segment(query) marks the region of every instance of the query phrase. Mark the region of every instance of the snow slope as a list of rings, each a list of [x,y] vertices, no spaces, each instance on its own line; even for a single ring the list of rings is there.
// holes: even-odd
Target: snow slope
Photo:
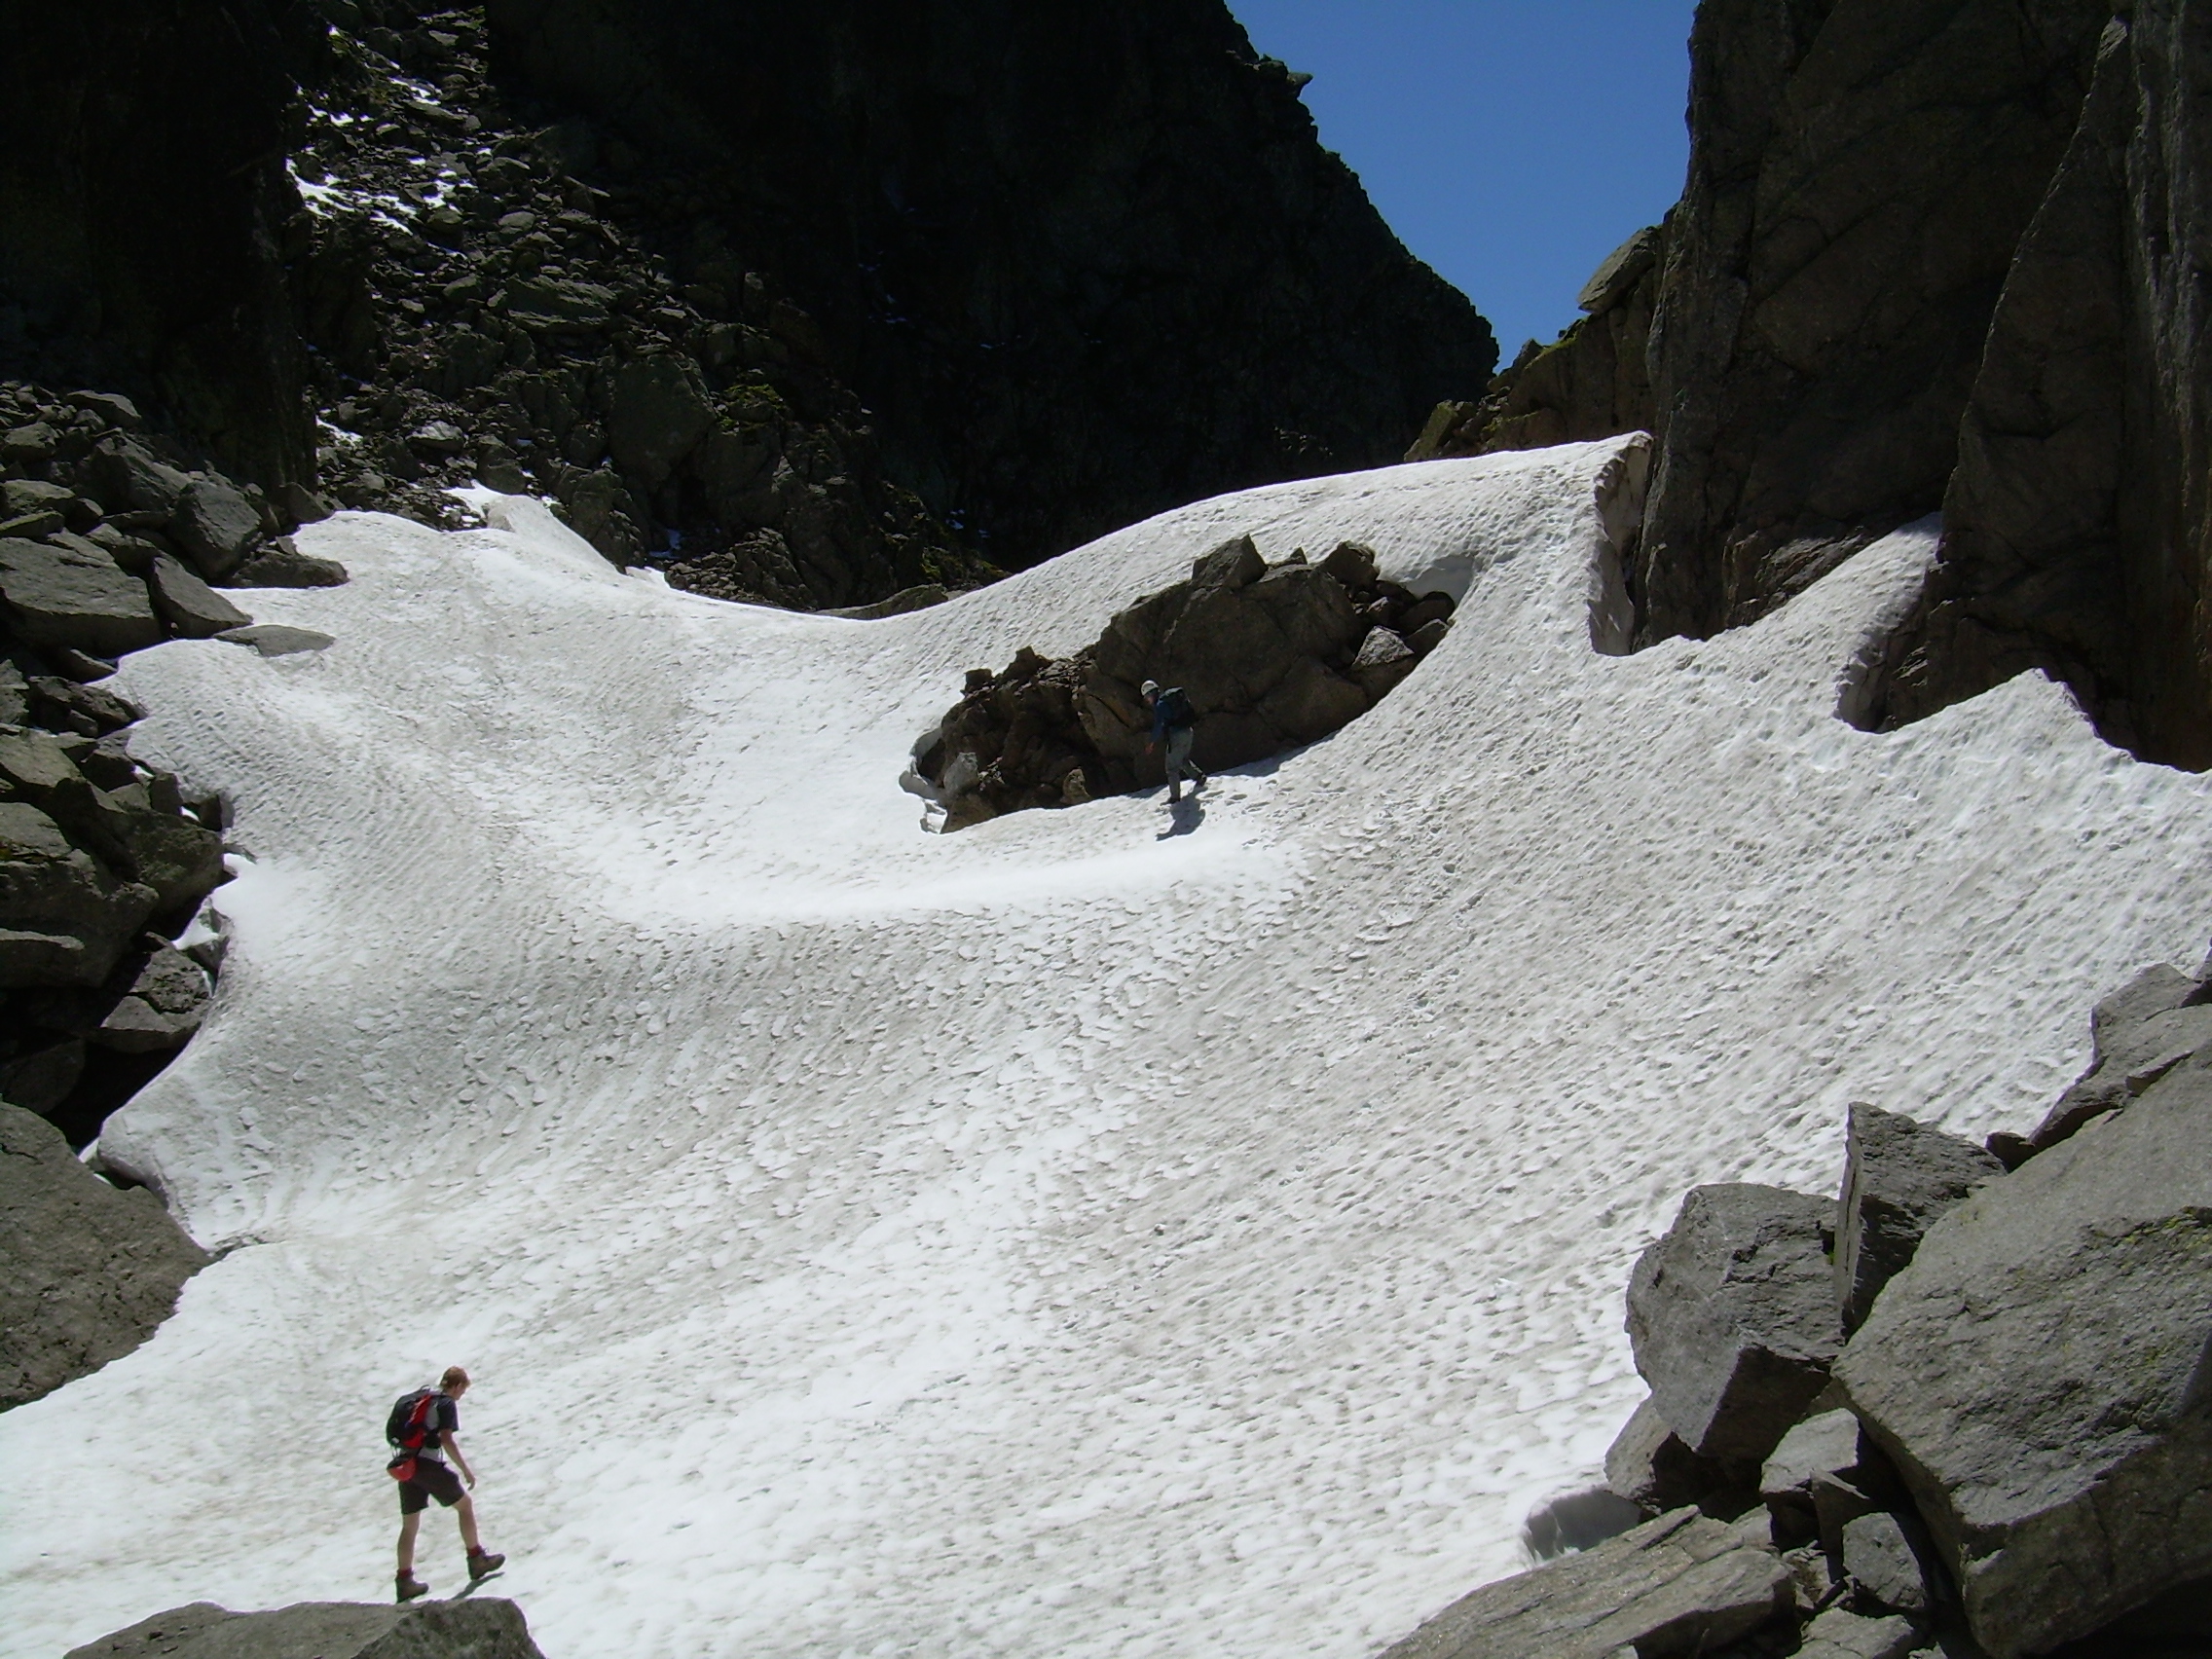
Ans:
[[[356,574],[340,590],[256,594],[260,614],[336,634],[329,651],[269,659],[218,643],[173,643],[129,660],[146,756],[236,795],[241,877],[216,896],[235,932],[215,1015],[184,1059],[109,1126],[106,1153],[162,1183],[202,1241],[232,1246],[144,1349],[0,1421],[1,1655],[39,1659],[175,1602],[250,1606],[387,1594],[393,1508],[378,1429],[390,1397],[458,1360],[478,1376],[463,1422],[488,1537],[548,1655],[1360,1656],[1482,1579],[1514,1569],[1528,1505],[1589,1477],[1639,1393],[1619,1323],[1629,1264],[1694,1182],[1745,1178],[1828,1188],[1846,1101],[1862,1096],[1973,1132],[2031,1124],[2083,1058],[2088,1002],[2142,962],[2195,962],[2212,902],[2208,784],[2107,751],[2051,684],[2026,678],[1899,735],[1863,735],[1835,719],[1839,677],[1930,556],[1927,527],[1889,537],[1755,628],[1615,658],[1590,648],[1604,444],[1299,482],[1193,505],[936,610],[866,624],[719,605],[612,571],[531,503],[493,506],[514,529],[449,535],[348,514],[305,537]],[[1392,571],[1463,589],[1456,630],[1380,711],[1281,764],[1219,779],[1198,821],[1171,819],[1157,793],[927,837],[895,776],[968,667],[1070,647],[1223,535],[1249,530],[1271,556],[1366,538]],[[443,1594],[461,1578],[450,1522],[430,1517],[423,1569]]]

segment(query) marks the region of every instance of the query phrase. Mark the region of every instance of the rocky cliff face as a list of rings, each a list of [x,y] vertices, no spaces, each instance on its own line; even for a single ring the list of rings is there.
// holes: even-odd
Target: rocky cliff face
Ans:
[[[298,203],[281,165],[293,135],[291,87],[319,55],[321,29],[304,9],[268,0],[59,6],[11,0],[0,11],[0,369],[50,383],[122,389],[187,443],[271,489],[312,475],[312,424],[302,392],[306,357],[291,318],[284,265],[297,256]]]
[[[2212,218],[2212,162],[2193,88],[2204,79],[2212,16],[2198,0],[1705,0],[1693,30],[1689,173],[1644,302],[1618,296],[1550,348],[1526,353],[1480,403],[1441,407],[1410,458],[1475,453],[1631,429],[1642,413],[1658,438],[1655,473],[1632,585],[1640,644],[1752,621],[1896,524],[1941,508],[1946,526],[1938,565],[1915,612],[1892,639],[1856,718],[1885,729],[1914,720],[2031,668],[2067,682],[2108,739],[2145,757],[2196,768],[2212,764],[2212,536],[2201,270]]]
[[[2157,0],[2105,29],[2090,95],[2009,273],[1961,431],[1960,464],[1946,495],[1942,558],[1919,613],[1895,643],[1876,719],[1899,725],[2033,667],[2068,681],[2110,739],[2150,757],[2198,769],[2212,764],[2212,509],[2204,481],[2212,461],[2212,365],[2205,360],[2206,303],[2198,274],[2212,258],[2212,132],[2191,89],[2212,68],[2212,11],[2190,0]]]
[[[1150,0],[1140,7],[595,6],[584,0],[512,0],[487,10],[400,0],[125,0],[87,11],[11,5],[0,80],[0,373],[130,391],[158,432],[268,491],[289,520],[340,503],[451,521],[450,486],[471,480],[547,495],[610,559],[659,559],[683,586],[807,608],[867,603],[922,582],[963,587],[1193,496],[1387,460],[1442,392],[1488,376],[1495,351],[1482,318],[1397,244],[1341,163],[1320,148],[1285,67],[1256,57],[1220,0]]]
[[[733,295],[746,269],[773,269],[819,322],[837,371],[877,413],[887,469],[973,535],[995,561],[1015,568],[1176,503],[1226,489],[1394,460],[1439,396],[1488,376],[1496,355],[1489,329],[1468,304],[1400,247],[1340,160],[1320,148],[1293,74],[1255,54],[1221,0],[1149,0],[1104,8],[1068,2],[840,0],[804,8],[679,0],[495,0],[487,9],[500,71],[557,117],[578,171],[598,185],[633,192],[685,294]]]
[[[1958,428],[2005,275],[2074,127],[2106,9],[2101,0],[1843,0],[1830,4],[1707,0],[1693,29],[1689,178],[1673,221],[1649,355],[1660,431],[1639,573],[1641,639],[1710,632],[1755,618],[1871,537],[1939,506],[1956,457]]]

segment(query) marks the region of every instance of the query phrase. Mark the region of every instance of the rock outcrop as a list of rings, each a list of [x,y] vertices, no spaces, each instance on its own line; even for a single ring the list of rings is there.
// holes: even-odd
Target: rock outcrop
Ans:
[[[1192,576],[1115,613],[1099,639],[1068,659],[1048,659],[1025,646],[1001,674],[972,670],[961,701],[916,746],[904,786],[944,808],[943,830],[955,830],[1022,808],[1065,806],[1163,782],[1163,758],[1150,745],[1150,716],[1140,691],[1146,680],[1183,688],[1197,716],[1195,763],[1209,773],[1271,756],[1330,734],[1382,700],[1446,635],[1455,602],[1445,593],[1419,595],[1380,576],[1372,550],[1347,541],[1315,565],[1300,549],[1271,568],[1247,535],[1233,539],[1195,562]]]
[[[1801,6],[1764,0],[1706,4],[1693,26],[1688,181],[1672,218],[1650,354],[1654,403],[1663,413],[1637,583],[1641,640],[1710,632],[1755,618],[1877,535],[1938,507],[1957,457],[1958,431],[2006,273],[2073,130],[2108,9],[2100,0],[1895,0]]]
[[[542,1659],[518,1604],[505,1599],[480,1597],[399,1607],[351,1603],[305,1603],[264,1612],[237,1613],[205,1602],[172,1608],[71,1650],[65,1659]]]
[[[1528,449],[1653,429],[1656,424],[1646,357],[1665,249],[1664,226],[1641,229],[1603,262],[1578,296],[1578,308],[1587,313],[1548,348],[1530,340],[1479,402],[1441,402],[1405,459],[1410,461]]]
[[[0,1102],[0,1411],[33,1400],[134,1349],[170,1314],[184,1281],[211,1259],[181,1231],[149,1189],[118,1190],[80,1162],[55,1127],[27,1111]]]
[[[660,563],[677,584],[719,597],[838,609],[929,584],[959,590],[1166,506],[1248,484],[1380,462],[1401,450],[1431,401],[1494,366],[1494,343],[1473,308],[1401,248],[1299,104],[1300,76],[1254,55],[1221,0],[1148,0],[1141,6],[723,6],[510,0],[487,9],[391,0],[122,3],[15,30],[0,77],[0,198],[12,235],[0,255],[0,373],[122,387],[185,452],[264,487],[289,528],[317,497],[455,525],[457,484],[543,494],[611,560]]]
[[[2204,112],[2191,92],[2209,72],[2204,0],[2034,0],[1709,1],[1692,29],[1689,177],[1646,283],[1545,348],[1530,345],[1479,402],[1441,404],[1409,460],[1651,427],[1658,444],[1647,516],[1627,584],[1638,608],[1636,642],[1712,633],[1763,615],[1887,529],[1941,508],[1945,533],[1919,605],[1895,630],[1851,719],[1891,730],[2030,670],[2066,682],[2106,737],[2144,757],[2195,768],[2212,765],[2212,502],[2199,485],[2212,445],[2205,298],[2194,279],[2212,225]]]
[[[114,1],[96,6],[12,7],[0,67],[0,373],[122,389],[190,446],[273,492],[313,479],[313,419],[301,393],[308,363],[293,318],[285,263],[295,257],[298,203],[282,162],[294,136],[296,83],[319,55],[323,31],[309,8],[264,0]]]

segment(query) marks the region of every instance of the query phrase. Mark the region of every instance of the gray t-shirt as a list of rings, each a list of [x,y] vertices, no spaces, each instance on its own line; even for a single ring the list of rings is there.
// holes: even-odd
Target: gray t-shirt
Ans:
[[[444,1462],[444,1455],[440,1442],[440,1432],[459,1432],[458,1400],[438,1393],[431,1401],[424,1419],[425,1437],[417,1456]]]

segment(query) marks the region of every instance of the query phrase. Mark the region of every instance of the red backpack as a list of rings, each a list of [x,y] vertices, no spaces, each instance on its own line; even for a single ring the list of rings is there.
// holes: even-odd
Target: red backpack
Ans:
[[[429,1436],[434,1402],[441,1397],[437,1389],[425,1387],[400,1397],[388,1413],[386,1431],[387,1442],[395,1451],[387,1464],[387,1473],[402,1484],[413,1480],[417,1471],[417,1456]]]

